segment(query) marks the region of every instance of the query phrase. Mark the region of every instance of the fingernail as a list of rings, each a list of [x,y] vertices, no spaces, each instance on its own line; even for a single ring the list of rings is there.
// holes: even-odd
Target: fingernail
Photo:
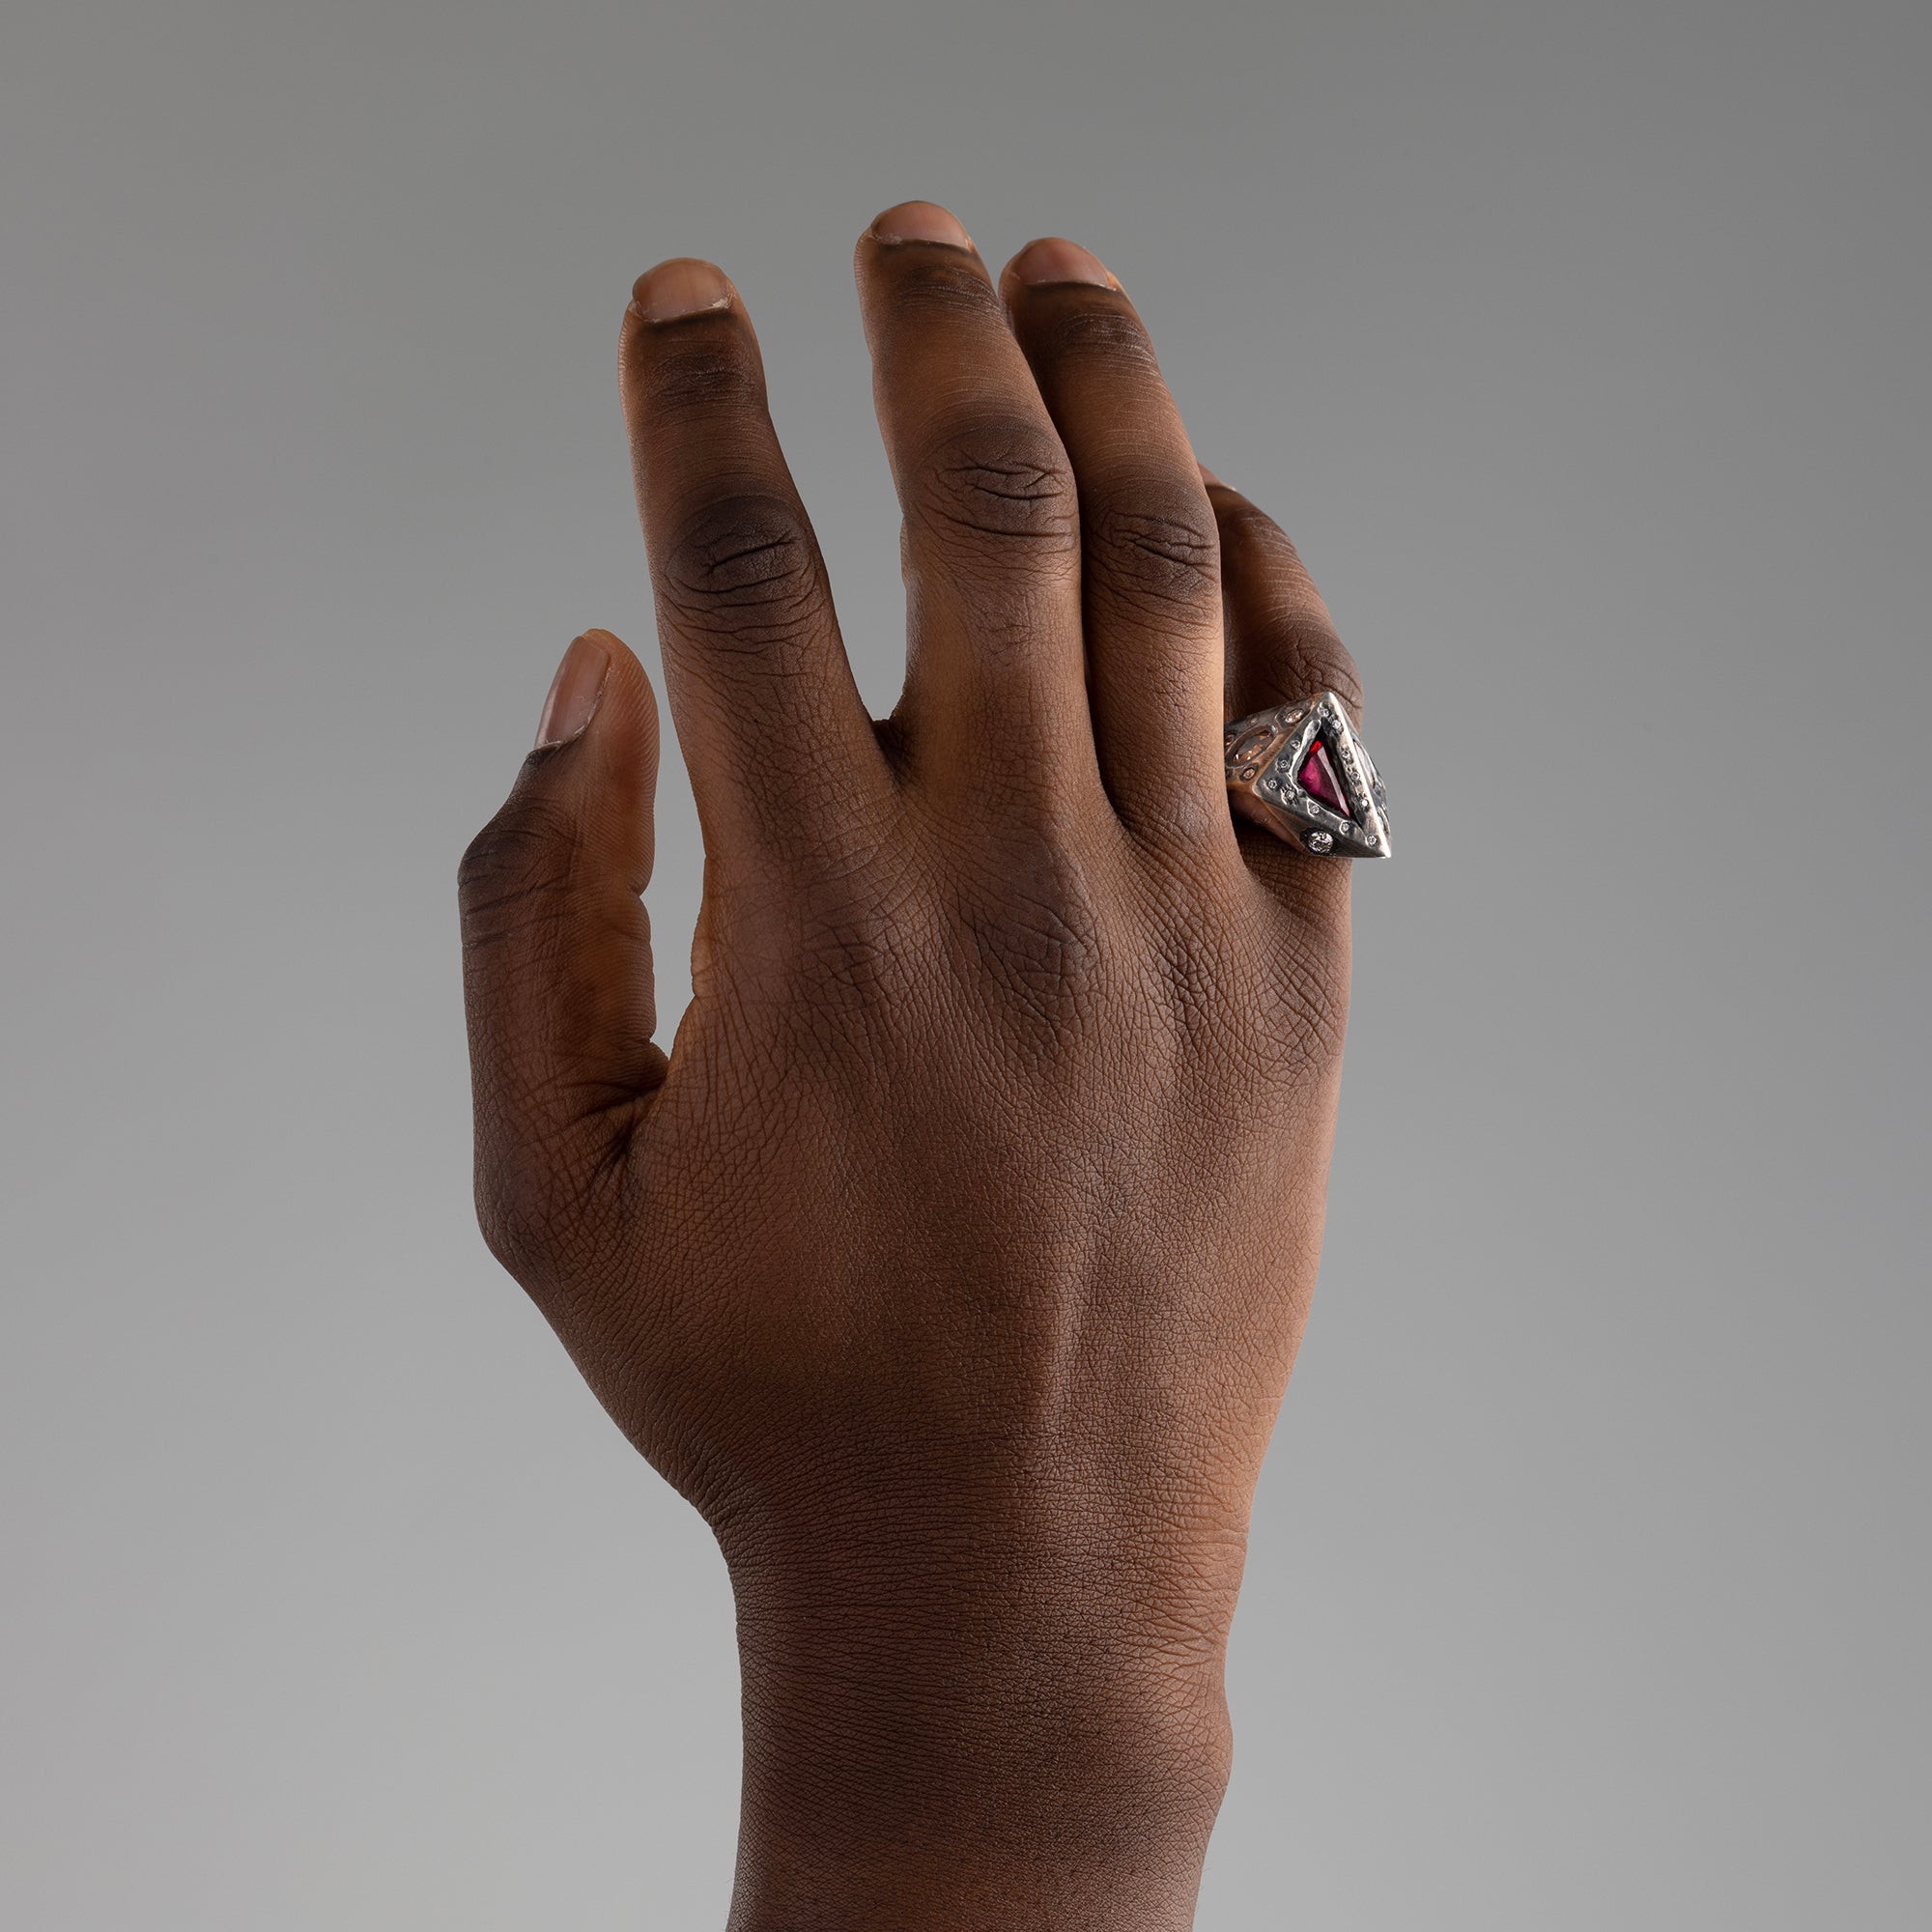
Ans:
[[[890,208],[876,217],[869,231],[875,240],[890,243],[913,242],[938,243],[970,250],[974,245],[969,235],[951,213],[936,203],[914,200]]]
[[[1014,259],[1010,267],[1014,277],[1026,287],[1068,283],[1091,284],[1116,290],[1121,286],[1095,256],[1076,243],[1061,238],[1048,237],[1031,242]]]
[[[732,285],[721,270],[709,262],[694,258],[673,258],[654,267],[635,282],[631,306],[645,323],[659,324],[731,306]]]
[[[562,657],[544,704],[536,736],[536,750],[554,749],[579,737],[591,722],[602,696],[610,665],[610,654],[591,633],[575,638]]]
[[[1218,487],[1226,487],[1220,478],[1206,466],[1197,462],[1197,466],[1204,484]]]

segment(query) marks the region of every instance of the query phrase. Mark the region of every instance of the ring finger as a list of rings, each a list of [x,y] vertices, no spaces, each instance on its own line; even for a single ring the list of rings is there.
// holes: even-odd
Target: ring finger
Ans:
[[[1338,638],[1330,612],[1286,531],[1243,495],[1204,471],[1219,530],[1226,623],[1226,714],[1231,720],[1331,690],[1341,699],[1351,723],[1360,727],[1363,687],[1353,659]],[[1278,901],[1335,918],[1346,917],[1350,864],[1310,857],[1257,827],[1242,824],[1238,836],[1250,868]]]

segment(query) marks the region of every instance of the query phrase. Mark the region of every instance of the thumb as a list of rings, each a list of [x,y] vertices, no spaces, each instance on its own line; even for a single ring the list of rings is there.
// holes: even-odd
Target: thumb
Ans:
[[[472,1078],[479,1219],[492,1248],[517,1277],[534,1289],[565,1249],[582,1250],[585,1209],[666,1072],[666,1058],[652,1042],[655,1009],[648,919],[640,900],[653,857],[652,801],[658,757],[657,709],[649,682],[631,650],[608,632],[590,630],[568,646],[544,706],[536,741],[504,806],[469,845],[459,870],[466,1002]]]

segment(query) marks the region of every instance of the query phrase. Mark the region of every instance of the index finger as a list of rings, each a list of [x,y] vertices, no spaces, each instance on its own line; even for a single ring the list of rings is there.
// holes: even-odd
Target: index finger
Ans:
[[[739,293],[715,264],[678,257],[639,277],[624,320],[621,349],[623,393],[641,525],[648,549],[669,705],[693,783],[707,849],[729,864],[772,855],[784,864],[841,845],[854,821],[889,794],[891,776],[846,659],[821,553],[772,426],[758,344]]]

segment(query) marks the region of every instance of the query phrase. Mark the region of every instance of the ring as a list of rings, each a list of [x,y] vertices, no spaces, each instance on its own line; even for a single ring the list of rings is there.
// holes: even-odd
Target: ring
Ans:
[[[1342,858],[1389,857],[1390,850],[1385,790],[1372,759],[1356,735],[1336,694],[1324,691],[1314,698],[1284,705],[1233,722],[1225,727],[1226,781],[1233,810],[1313,855]]]

